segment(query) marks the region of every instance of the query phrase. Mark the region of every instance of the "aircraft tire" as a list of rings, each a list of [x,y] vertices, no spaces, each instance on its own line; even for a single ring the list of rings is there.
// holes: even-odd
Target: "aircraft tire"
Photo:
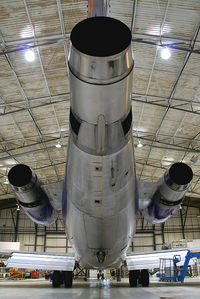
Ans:
[[[70,288],[72,287],[72,283],[73,273],[72,271],[64,271],[63,274],[65,288]]]
[[[145,269],[141,270],[141,283],[143,287],[148,287],[149,285],[149,273],[148,269]]]
[[[129,273],[129,281],[130,287],[137,287],[139,275],[139,271],[137,270],[130,270]]]
[[[59,288],[61,284],[61,272],[59,271],[54,271],[53,274],[52,283],[52,287],[55,288]]]

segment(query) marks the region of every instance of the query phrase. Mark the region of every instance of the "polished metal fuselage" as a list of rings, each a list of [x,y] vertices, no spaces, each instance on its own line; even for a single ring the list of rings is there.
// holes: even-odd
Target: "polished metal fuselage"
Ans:
[[[133,237],[137,212],[137,193],[134,154],[131,129],[132,125],[126,129],[127,125],[122,126],[131,112],[131,105],[130,101],[132,86],[132,78],[133,60],[131,46],[127,47],[123,52],[109,57],[95,57],[81,53],[71,45],[69,60],[71,99],[71,112],[80,126],[78,133],[73,131],[72,123],[69,141],[66,171],[66,177],[63,196],[63,212],[66,224],[66,229],[69,240],[75,250],[76,258],[84,268],[105,268],[119,266],[122,261]],[[98,258],[98,252],[105,254],[105,258],[101,262]]]

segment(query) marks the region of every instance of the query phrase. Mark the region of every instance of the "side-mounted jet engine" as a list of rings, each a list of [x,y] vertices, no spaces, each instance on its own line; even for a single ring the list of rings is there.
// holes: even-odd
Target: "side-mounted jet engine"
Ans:
[[[19,204],[26,215],[37,224],[46,225],[50,224],[56,220],[58,214],[51,204],[47,195],[41,188],[42,182],[38,178],[36,174],[26,165],[22,164],[18,164],[11,169],[8,174],[8,179],[16,196],[18,204]]]

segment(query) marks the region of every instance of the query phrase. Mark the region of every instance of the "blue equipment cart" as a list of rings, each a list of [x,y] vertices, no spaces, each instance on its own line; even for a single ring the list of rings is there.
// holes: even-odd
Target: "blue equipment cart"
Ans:
[[[160,281],[171,282],[176,282],[180,281],[182,284],[184,281],[185,277],[188,267],[190,259],[195,257],[198,259],[200,259],[200,254],[198,253],[193,253],[190,251],[188,251],[185,257],[185,261],[182,269],[180,271],[179,268],[177,265],[181,260],[181,256],[179,255],[174,255],[173,259],[169,259],[161,258],[160,261],[159,279]]]

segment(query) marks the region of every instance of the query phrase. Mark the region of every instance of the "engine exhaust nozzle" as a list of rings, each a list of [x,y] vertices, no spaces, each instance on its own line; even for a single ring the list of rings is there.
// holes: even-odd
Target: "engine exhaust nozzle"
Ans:
[[[85,82],[101,85],[102,84],[110,84],[123,79],[132,71],[133,65],[133,60],[131,48],[131,31],[125,24],[118,20],[108,17],[91,17],[80,22],[72,29],[71,36],[71,42],[72,46],[70,50],[69,61],[69,69],[76,77]]]
[[[8,179],[10,183],[13,187],[19,187],[17,188],[23,187],[29,184],[33,181],[33,174],[30,168],[26,165],[22,164],[18,164],[11,169],[8,174]]]
[[[182,191],[180,190],[185,190],[192,179],[193,177],[193,173],[191,167],[186,164],[181,162],[177,162],[172,165],[165,175],[165,181],[167,185],[170,189],[177,190]]]
[[[27,214],[27,216],[35,222],[42,225],[47,225],[51,223],[56,219],[58,214],[51,204],[47,195],[41,187],[42,183],[37,177],[37,175],[26,165],[22,164],[18,164],[11,168],[8,174],[8,179],[16,196],[17,202],[21,207],[23,211]]]

